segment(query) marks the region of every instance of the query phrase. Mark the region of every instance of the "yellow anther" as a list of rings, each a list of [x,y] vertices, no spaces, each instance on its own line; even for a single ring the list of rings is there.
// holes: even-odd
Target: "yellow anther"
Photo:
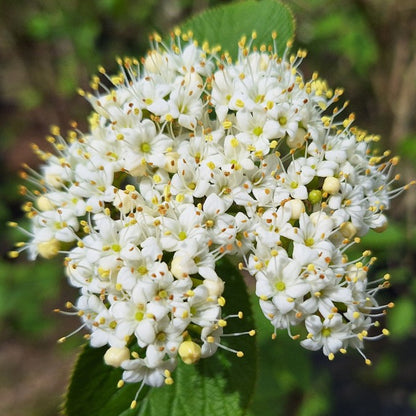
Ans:
[[[335,357],[333,353],[331,353],[328,355],[328,359],[331,361],[334,360]]]
[[[261,270],[263,267],[263,263],[259,262],[260,263],[256,263],[255,267],[257,270]]]
[[[218,301],[218,306],[219,304],[222,308],[224,306],[226,302],[225,298],[221,296],[220,298],[219,296],[217,303]]]
[[[236,354],[238,358],[242,358],[244,355],[245,354],[241,351],[238,351]]]
[[[117,384],[117,388],[120,388],[124,386],[125,382],[123,380],[119,380]]]
[[[51,126],[50,130],[51,134],[56,136],[60,135],[60,128],[58,126],[54,125],[52,126]]]

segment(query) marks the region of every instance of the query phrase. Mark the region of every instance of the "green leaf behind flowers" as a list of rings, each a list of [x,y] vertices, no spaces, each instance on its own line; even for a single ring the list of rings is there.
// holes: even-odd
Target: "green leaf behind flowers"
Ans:
[[[257,366],[255,337],[243,336],[225,338],[221,342],[236,350],[244,351],[244,357],[238,358],[234,353],[219,349],[213,357],[202,359],[195,365],[187,365],[181,362],[173,373],[174,384],[152,389],[145,387],[139,395],[137,408],[132,410],[129,407],[140,384],[126,385],[119,390],[116,385],[121,376],[121,370],[106,366],[103,361],[104,348],[97,349],[86,346],[77,361],[68,391],[63,413],[67,416],[200,416],[236,416],[243,415],[248,406],[255,387]],[[217,266],[217,272],[226,282],[224,296],[227,302],[223,309],[224,315],[236,313],[241,310],[244,314],[244,319],[229,319],[224,333],[244,332],[255,327],[245,284],[236,267],[223,259]]]
[[[220,44],[222,52],[228,51],[233,59],[237,59],[237,44],[243,35],[247,36],[247,40],[251,39],[251,36],[254,30],[257,36],[252,45],[259,47],[263,44],[268,45],[272,43],[272,32],[277,32],[276,44],[279,54],[282,54],[286,47],[287,42],[293,39],[295,28],[295,22],[292,13],[288,7],[276,0],[262,0],[258,1],[249,0],[225,5],[207,10],[185,22],[181,27],[183,32],[192,31],[194,38],[201,44],[207,40],[211,48]]]

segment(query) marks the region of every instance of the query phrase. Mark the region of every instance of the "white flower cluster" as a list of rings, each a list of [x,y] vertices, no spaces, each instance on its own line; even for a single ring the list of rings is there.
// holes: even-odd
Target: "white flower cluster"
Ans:
[[[383,212],[397,191],[390,190],[391,170],[398,159],[371,155],[370,142],[376,139],[351,127],[353,116],[339,122],[336,117],[344,108],[324,111],[338,100],[343,91],[332,91],[315,75],[307,82],[296,69],[306,53],[280,57],[271,49],[250,50],[241,40],[237,62],[206,47],[200,48],[186,39],[167,48],[156,37],[154,47],[140,63],[132,59],[119,60],[120,73],[112,78],[100,67],[101,77],[93,78],[92,87],[96,94],[85,94],[95,110],[90,119],[90,131],[84,135],[74,127],[65,141],[55,127],[49,140],[57,149],[53,154],[34,149],[44,161],[40,174],[33,171],[23,175],[37,185],[36,191],[22,190],[31,200],[25,207],[32,224],[30,241],[13,253],[27,249],[31,258],[50,258],[61,252],[66,253],[66,272],[70,283],[81,290],[74,309],[89,330],[91,346],[109,346],[105,359],[107,363],[124,368],[123,380],[156,386],[173,381],[170,376],[179,356],[188,364],[213,354],[219,346],[227,318],[222,316],[224,282],[228,279],[216,274],[216,262],[224,255],[240,256],[240,266],[256,278],[256,290],[263,312],[276,329],[306,326],[307,336],[300,344],[309,349],[321,349],[330,358],[352,346],[360,352],[373,320],[385,307],[378,305],[374,295],[387,281],[371,289],[367,285],[367,268],[373,261],[365,251],[361,259],[348,259],[346,250],[371,228],[381,230],[387,225]]]

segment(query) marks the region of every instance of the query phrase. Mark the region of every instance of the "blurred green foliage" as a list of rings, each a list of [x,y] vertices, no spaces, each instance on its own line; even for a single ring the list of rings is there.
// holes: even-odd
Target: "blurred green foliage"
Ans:
[[[44,262],[38,263],[35,267],[30,269],[29,274],[27,264],[12,264],[4,262],[0,262],[0,275],[2,276],[0,287],[0,330],[5,318],[7,318],[7,324],[15,331],[28,336],[41,337],[46,331],[51,330],[53,323],[51,311],[52,311],[51,300],[56,298],[59,292],[59,286],[58,282],[62,275],[62,267],[55,262]],[[49,309],[45,310],[48,303],[50,305]]]
[[[363,13],[359,10],[354,2],[340,2],[328,0],[311,0],[307,1],[293,1],[293,8],[296,16],[303,16],[298,21],[298,41],[311,50],[310,59],[321,59],[325,57],[332,58],[326,70],[336,77],[330,81],[336,81],[344,76],[357,76],[364,80],[373,66],[377,61],[378,55],[377,46],[373,35]]]
[[[298,342],[289,338],[286,330],[278,331],[276,339],[272,340],[273,327],[263,314],[259,306],[257,297],[252,295],[252,307],[254,311],[256,324],[256,333],[259,351],[259,372],[256,393],[251,408],[250,416],[263,415],[284,416],[288,415],[309,416],[320,416],[328,413],[330,409],[330,399],[327,394],[327,384],[329,380],[329,374],[327,370],[316,374],[308,352],[303,349]]]

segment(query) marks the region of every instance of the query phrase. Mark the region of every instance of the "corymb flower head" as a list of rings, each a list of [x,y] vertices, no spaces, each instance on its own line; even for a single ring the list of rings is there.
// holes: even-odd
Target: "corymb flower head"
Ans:
[[[93,93],[81,92],[95,109],[89,120],[89,132],[81,133],[75,124],[65,140],[56,126],[48,140],[55,146],[55,154],[34,149],[43,162],[39,173],[27,168],[23,176],[31,185],[21,189],[28,200],[24,207],[31,222],[27,242],[19,243],[13,257],[25,249],[32,260],[39,256],[48,259],[62,253],[69,283],[79,289],[79,298],[65,311],[80,316],[92,347],[107,346],[104,362],[123,369],[123,380],[156,386],[173,383],[172,373],[179,359],[191,365],[223,348],[243,357],[243,353],[222,344],[221,338],[227,335],[227,318],[243,316],[237,311],[228,317],[223,314],[227,276],[218,275],[216,264],[224,256],[238,257],[241,266],[256,279],[256,291],[263,313],[275,329],[286,329],[293,338],[300,338],[303,347],[313,350],[321,349],[329,359],[352,348],[362,352],[365,339],[380,336],[369,332],[380,324],[375,319],[392,305],[378,305],[376,291],[388,285],[389,276],[368,284],[368,270],[374,260],[367,249],[360,258],[350,258],[347,250],[371,229],[381,231],[388,223],[384,213],[392,198],[408,187],[392,188],[398,178],[392,172],[398,158],[372,153],[372,143],[378,139],[352,126],[354,117],[340,118],[345,106],[337,106],[343,90],[332,90],[315,74],[307,81],[297,69],[306,55],[305,51],[279,56],[274,46],[252,49],[244,37],[237,46],[239,53],[236,62],[216,49],[200,48],[190,34],[176,33],[167,47],[157,35],[152,38],[152,50],[141,60],[119,59],[120,72],[110,77],[102,67],[91,83]]]

